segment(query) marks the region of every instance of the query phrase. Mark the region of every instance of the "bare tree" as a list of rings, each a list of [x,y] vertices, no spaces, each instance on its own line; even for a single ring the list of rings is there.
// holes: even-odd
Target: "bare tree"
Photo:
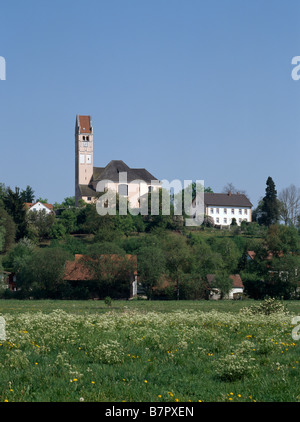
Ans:
[[[289,187],[282,189],[278,196],[280,203],[280,215],[286,226],[291,224],[296,225],[298,216],[300,213],[300,188],[297,188],[293,183]]]
[[[225,193],[238,194],[244,194],[246,197],[247,195],[245,190],[240,190],[235,187],[230,181],[230,183],[228,182],[224,187],[222,192]]]

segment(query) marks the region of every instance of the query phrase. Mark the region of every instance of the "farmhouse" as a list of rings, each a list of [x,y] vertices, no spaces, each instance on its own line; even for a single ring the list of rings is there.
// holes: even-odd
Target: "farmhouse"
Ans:
[[[158,186],[160,181],[144,168],[131,168],[121,160],[112,160],[104,167],[94,167],[93,150],[93,129],[91,116],[77,115],[75,129],[75,204],[77,206],[80,199],[87,203],[95,202],[97,198],[97,192],[104,192],[111,190],[128,198],[129,203],[132,208],[140,208],[139,198],[151,191],[154,185]]]
[[[229,193],[204,193],[204,198],[205,214],[211,218],[212,218],[215,225],[224,226],[229,226],[232,222],[233,218],[235,218],[237,224],[240,225],[242,221],[251,222],[252,220],[252,204],[247,197],[243,194],[238,193],[233,195],[230,191]],[[193,203],[194,207],[196,205]]]
[[[72,287],[81,286],[79,285],[91,287],[94,282],[99,279],[110,280],[112,286],[113,285],[112,281],[117,279],[122,279],[124,287],[123,291],[128,294],[126,298],[134,298],[137,294],[137,256],[128,254],[124,256],[113,254],[99,255],[96,257],[92,257],[80,254],[75,254],[75,261],[67,261],[65,265],[64,281],[70,282]],[[111,294],[106,295],[113,295],[113,287]]]
[[[228,277],[233,280],[232,281],[232,288],[229,292],[229,294],[224,298],[229,299],[233,299],[238,296],[242,294],[243,294],[244,288],[244,287],[243,283],[239,274],[233,274]],[[209,299],[217,300],[221,298],[220,292],[218,288],[216,288],[214,283],[216,275],[214,274],[207,274],[207,280],[209,288]]]

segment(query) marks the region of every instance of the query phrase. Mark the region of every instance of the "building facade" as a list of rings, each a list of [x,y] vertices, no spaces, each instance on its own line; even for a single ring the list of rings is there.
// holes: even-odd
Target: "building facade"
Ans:
[[[224,226],[229,226],[232,222],[234,218],[239,226],[243,222],[241,221],[252,222],[252,204],[247,197],[243,194],[237,193],[238,194],[233,194],[229,193],[204,193],[205,214],[213,219],[215,225]]]

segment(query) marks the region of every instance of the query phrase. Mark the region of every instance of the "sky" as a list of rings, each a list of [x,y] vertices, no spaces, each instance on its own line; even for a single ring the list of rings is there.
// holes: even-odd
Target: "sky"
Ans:
[[[254,207],[265,193],[267,177],[273,177],[278,193],[291,184],[300,186],[299,166],[300,148],[300,82],[291,77],[293,56],[300,56],[300,2],[296,0],[184,0],[26,0],[11,0],[0,5],[0,55],[6,61],[6,80],[0,80],[0,181],[10,188],[31,186],[37,197],[47,198],[49,203],[59,202],[75,193],[75,120],[77,114],[92,116],[94,132],[94,166],[103,167],[111,160],[122,160],[130,167],[145,168],[159,180],[202,180],[216,192],[221,192],[228,182],[246,192]]]

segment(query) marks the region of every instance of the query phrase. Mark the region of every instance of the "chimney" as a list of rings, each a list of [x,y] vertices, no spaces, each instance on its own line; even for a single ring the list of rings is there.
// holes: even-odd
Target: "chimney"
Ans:
[[[237,195],[240,195],[240,192],[237,192]]]
[[[228,194],[228,196],[231,196],[231,191],[229,191]]]

